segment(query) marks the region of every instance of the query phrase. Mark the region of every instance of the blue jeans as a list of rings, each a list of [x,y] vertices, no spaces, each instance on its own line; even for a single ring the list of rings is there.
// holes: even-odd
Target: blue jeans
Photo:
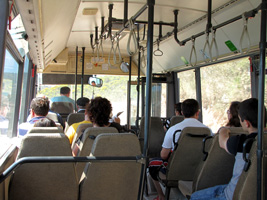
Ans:
[[[226,188],[227,184],[225,185],[220,185],[216,186],[201,190],[197,191],[192,194],[190,199],[193,200],[214,200],[212,199],[221,200],[226,200],[226,195],[225,197],[224,189]]]

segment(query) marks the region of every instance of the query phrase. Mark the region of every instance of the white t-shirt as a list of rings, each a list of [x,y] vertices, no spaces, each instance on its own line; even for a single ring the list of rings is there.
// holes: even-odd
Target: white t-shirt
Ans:
[[[187,127],[204,127],[208,128],[208,127],[201,123],[201,122],[194,118],[185,118],[183,121],[169,128],[167,132],[166,133],[162,146],[163,148],[170,149],[174,149],[173,139],[173,135],[176,130],[182,130]],[[177,132],[176,134],[175,141],[177,142],[179,137],[181,133],[182,132]]]

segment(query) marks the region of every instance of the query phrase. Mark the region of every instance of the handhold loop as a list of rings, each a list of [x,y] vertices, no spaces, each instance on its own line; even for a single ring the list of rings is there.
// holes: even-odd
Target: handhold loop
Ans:
[[[218,45],[217,46],[216,35],[216,29],[213,29],[212,34],[212,41],[210,46],[211,52],[210,53],[212,53],[212,51],[213,45],[214,45],[216,53],[216,57],[215,57],[214,61],[217,61],[219,56]],[[211,55],[211,61],[213,61],[213,59],[212,54]]]
[[[141,54],[142,52],[141,59],[141,64],[143,65],[141,65],[144,69],[146,67],[146,63],[145,54],[144,55],[145,49],[143,48],[140,50],[142,51]]]
[[[209,34],[210,33],[206,32],[206,40],[203,50],[203,58],[206,63],[210,61],[211,61],[211,47],[209,43]],[[207,55],[206,54],[205,50],[206,48],[207,47],[209,52],[209,56]]]
[[[116,57],[116,53],[118,50],[119,59],[119,63],[123,62],[122,61],[122,58],[119,45],[119,39],[120,35],[117,35],[116,38],[116,45],[115,52],[114,56]]]
[[[116,63],[116,53],[114,47],[114,39],[111,39],[111,48],[109,54],[108,60],[108,64],[111,68],[112,64],[111,66],[111,54],[113,54],[113,65],[117,64]]]
[[[197,62],[197,56],[195,46],[195,38],[192,37],[191,39],[192,43],[192,46],[190,54],[189,62],[191,66],[196,66]],[[195,61],[196,62],[192,63],[192,57],[194,53]]]
[[[245,17],[245,14],[242,15],[244,26],[243,24],[243,29],[242,34],[240,40],[240,48],[241,54],[246,53],[248,53],[250,49],[251,45],[250,37],[249,35],[247,26],[248,22],[248,18]],[[243,47],[242,45],[243,41],[245,35],[247,37],[248,45],[246,52],[243,52]]]
[[[163,53],[159,48],[160,41],[161,40],[157,39],[157,50],[156,50],[153,52],[154,56],[162,56],[163,54]]]
[[[127,45],[127,51],[129,56],[130,56],[134,55],[137,51],[138,49],[138,45],[136,35],[134,28],[134,24],[132,18],[129,21],[129,25],[130,31],[128,40]],[[130,46],[131,40],[133,40],[134,46],[134,51],[131,51],[131,47]]]

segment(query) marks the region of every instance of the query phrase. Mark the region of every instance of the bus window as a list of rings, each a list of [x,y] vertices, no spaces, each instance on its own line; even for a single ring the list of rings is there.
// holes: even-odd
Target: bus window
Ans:
[[[249,66],[250,66],[248,58],[245,58],[233,61],[219,64],[207,67],[201,68],[202,105],[203,123],[211,128],[213,132],[217,132],[218,128],[225,125],[227,121],[227,115],[226,113],[231,101],[243,101],[243,100],[251,97],[251,90],[250,75]]]
[[[196,92],[195,79],[195,75],[194,70],[188,70],[190,71],[180,72],[179,71],[178,75],[180,82],[180,100],[183,101],[186,99],[191,98],[196,99]]]

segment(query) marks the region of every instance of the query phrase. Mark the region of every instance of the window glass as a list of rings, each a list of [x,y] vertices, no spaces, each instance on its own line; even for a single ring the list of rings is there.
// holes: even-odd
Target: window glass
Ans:
[[[195,74],[194,70],[188,70],[190,71],[180,72],[179,71],[178,75],[180,83],[180,100],[181,102],[187,99],[191,98],[196,99],[196,93],[195,78]]]
[[[7,136],[11,136],[12,132],[13,124],[18,122],[13,121],[14,117],[15,105],[15,99],[17,87],[18,71],[18,64],[7,50],[6,49],[5,61],[3,77],[2,91],[1,95],[0,116],[0,157],[2,156],[5,151],[9,148],[10,144],[9,139]]]
[[[227,121],[227,111],[232,101],[242,101],[246,99],[251,97],[251,90],[250,73],[249,69],[250,66],[248,58],[245,58],[233,61],[219,64],[207,67],[201,68],[201,78],[202,100],[202,105],[203,123],[208,126],[216,133],[219,127],[226,125]]]
[[[28,81],[29,65],[29,61],[28,56],[25,56],[24,67],[23,81],[22,86],[21,104],[20,115],[19,120],[20,118],[20,123],[21,123],[25,121],[26,121],[25,117],[24,115],[28,108],[26,104],[27,104],[28,95],[27,93],[28,89],[29,85],[28,87],[29,79]]]

